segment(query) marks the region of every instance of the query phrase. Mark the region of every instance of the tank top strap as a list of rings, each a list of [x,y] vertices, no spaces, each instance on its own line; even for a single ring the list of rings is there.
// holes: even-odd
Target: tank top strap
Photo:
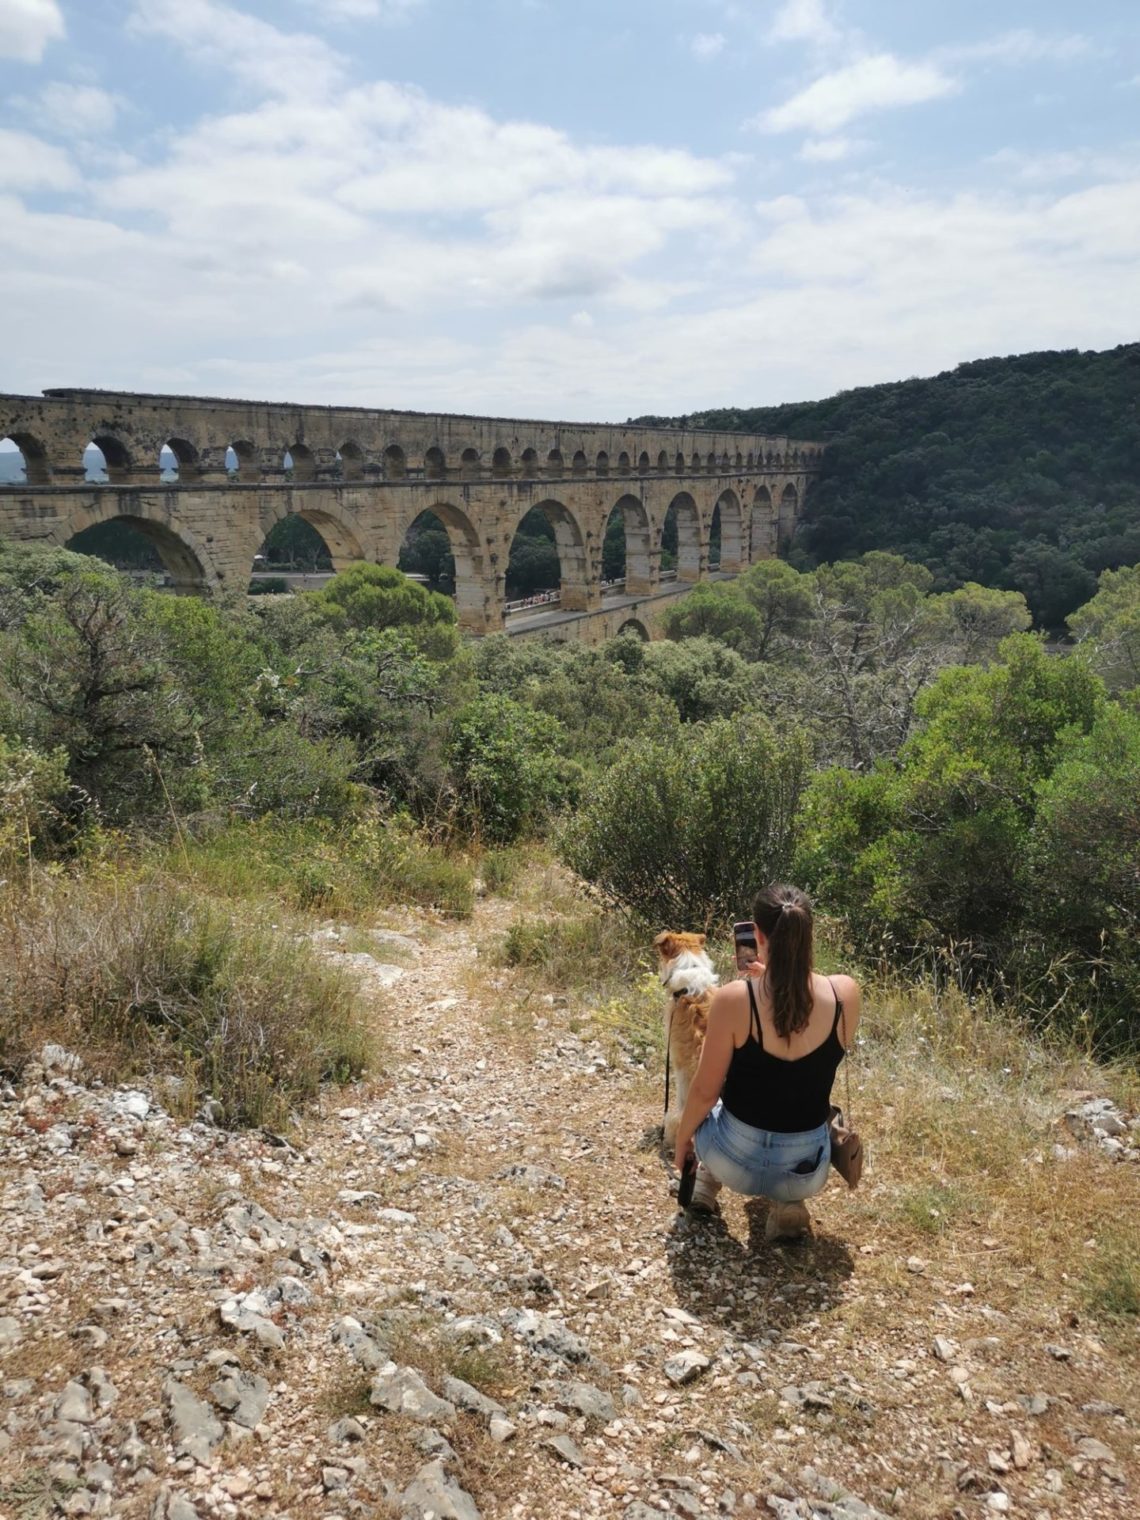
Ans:
[[[750,1005],[750,1037],[755,1039],[761,1050],[763,1050],[763,1040],[758,1007],[751,979],[746,977],[746,983]]]

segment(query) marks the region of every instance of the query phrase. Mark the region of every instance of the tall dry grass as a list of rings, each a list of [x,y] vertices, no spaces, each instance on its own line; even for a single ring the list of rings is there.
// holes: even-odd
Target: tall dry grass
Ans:
[[[120,1081],[165,1073],[178,1075],[190,1097],[209,1095],[220,1102],[230,1125],[286,1123],[296,1105],[315,1096],[324,1081],[344,1082],[360,1074],[370,1060],[371,1042],[355,981],[342,969],[322,960],[308,941],[284,930],[256,908],[238,914],[170,878],[91,872],[69,876],[40,873],[26,890],[0,894],[0,1062],[16,1069],[48,1039],[79,1051],[93,1068]]]

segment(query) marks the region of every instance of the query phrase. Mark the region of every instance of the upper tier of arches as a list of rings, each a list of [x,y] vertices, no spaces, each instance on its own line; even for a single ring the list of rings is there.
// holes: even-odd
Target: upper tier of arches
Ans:
[[[296,432],[278,435],[271,444],[258,439],[255,428],[236,428],[221,442],[216,435],[209,442],[187,422],[140,438],[121,424],[112,426],[95,418],[88,428],[71,419],[63,442],[60,430],[16,420],[0,438],[10,452],[18,451],[21,468],[0,474],[0,488],[23,487],[146,484],[183,488],[227,484],[317,484],[407,482],[549,481],[570,478],[730,477],[749,473],[813,471],[819,463],[821,445],[783,440],[747,440],[751,446],[679,449],[675,447],[600,449],[521,446],[499,441],[481,449],[475,442],[434,442],[420,448],[392,440],[368,441],[351,431],[323,445]]]

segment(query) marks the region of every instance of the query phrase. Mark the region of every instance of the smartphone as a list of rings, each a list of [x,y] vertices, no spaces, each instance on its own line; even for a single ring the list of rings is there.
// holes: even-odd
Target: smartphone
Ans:
[[[738,922],[733,925],[736,964],[738,971],[746,975],[750,964],[758,959],[758,947],[755,924],[751,922]]]

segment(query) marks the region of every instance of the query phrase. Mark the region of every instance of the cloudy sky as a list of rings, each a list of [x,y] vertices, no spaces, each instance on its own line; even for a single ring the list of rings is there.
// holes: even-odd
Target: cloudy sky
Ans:
[[[0,0],[0,390],[71,384],[581,419],[810,398],[862,383],[933,372],[967,358],[1047,347],[1104,347],[1137,338],[1140,325],[1140,4],[1135,0],[953,0],[126,0]]]

